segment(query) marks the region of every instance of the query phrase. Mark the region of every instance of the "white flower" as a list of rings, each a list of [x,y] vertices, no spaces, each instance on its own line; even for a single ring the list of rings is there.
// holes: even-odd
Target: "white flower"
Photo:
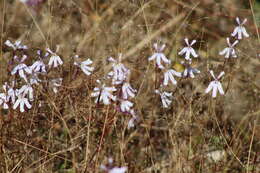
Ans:
[[[47,50],[51,55],[50,59],[48,63],[48,64],[51,68],[53,65],[54,68],[58,67],[58,66],[63,64],[63,62],[60,57],[61,56],[59,56],[55,53],[53,52],[48,48],[47,49]],[[56,52],[58,51],[59,47],[58,45],[57,48]]]
[[[24,98],[27,94],[28,96],[31,102],[32,100],[33,102],[33,87],[32,89],[31,85],[27,84],[25,85],[24,85],[18,90],[17,95],[23,95]]]
[[[27,49],[29,48],[25,45],[22,45],[20,40],[15,41],[14,45],[13,42],[12,44],[10,40],[6,40],[5,42],[5,46],[6,45],[9,47],[13,48],[13,50],[22,49]]]
[[[172,102],[171,98],[172,100],[172,92],[166,92],[164,91],[162,92],[158,90],[155,90],[155,93],[159,94],[164,108],[168,108]]]
[[[211,162],[218,162],[225,158],[227,153],[226,154],[225,150],[217,150],[213,151],[206,153],[207,159]]]
[[[58,87],[60,87],[62,83],[63,78],[62,80],[62,78],[55,78],[57,79],[52,79],[50,82],[53,92],[56,93],[58,92]]]
[[[169,79],[172,83],[172,84],[176,85],[177,83],[177,82],[174,77],[175,76],[181,77],[181,73],[176,71],[172,69],[170,69],[165,72],[164,73],[164,78],[163,85],[166,85],[164,86],[168,85],[169,81]]]
[[[23,94],[19,94],[21,95],[18,95],[18,98],[13,106],[13,109],[16,109],[20,104],[20,112],[24,112],[25,111],[24,107],[25,105],[28,109],[32,109],[30,108],[32,107],[28,100],[28,98],[24,97]]]
[[[102,170],[107,172],[108,173],[125,173],[127,171],[127,167],[114,167],[113,164],[113,159],[111,158],[109,158],[109,164],[107,166],[102,164],[100,167]]]
[[[38,78],[38,73],[37,72],[33,72],[30,78],[30,79],[29,83],[32,84],[30,85],[37,84],[38,86],[39,82],[43,81]]]
[[[118,59],[120,60],[116,61],[114,58],[110,57],[109,57],[108,61],[112,62],[113,71],[109,72],[108,75],[112,77],[112,84],[113,84],[117,85],[122,83],[127,77],[130,72],[124,65],[124,64],[121,63],[122,54],[119,54],[119,58]]]
[[[219,54],[221,55],[225,55],[225,58],[229,58],[230,56],[234,58],[238,57],[237,56],[235,52],[234,46],[238,43],[238,40],[237,40],[232,44],[231,45],[230,40],[231,39],[227,38],[227,43],[229,47],[227,47],[220,52]]]
[[[190,67],[186,67],[182,75],[184,76],[182,77],[189,77],[193,78],[196,76],[193,74],[199,73],[201,72],[197,69]]]
[[[164,43],[160,48],[156,42],[153,46],[156,52],[151,56],[148,59],[148,61],[154,60],[155,58],[156,62],[156,65],[159,67],[157,68],[164,69],[164,67],[161,62],[162,61],[167,64],[170,64],[170,60],[166,58],[166,57],[162,52],[166,46]]]
[[[28,0],[20,0],[20,2],[24,3],[28,3],[26,2],[30,0]]]
[[[238,25],[237,28],[236,26],[232,34],[231,35],[231,36],[236,37],[237,34],[237,37],[239,40],[242,39],[242,36],[247,37],[249,37],[249,35],[246,30],[244,26],[243,26],[247,21],[247,19],[244,19],[242,23],[241,23],[239,18],[237,17],[236,16],[236,21]]]
[[[133,103],[127,100],[123,100],[122,102],[121,100],[120,106],[120,110],[123,112],[130,112],[131,107],[133,107]]]
[[[127,167],[115,167],[111,169],[107,172],[110,173],[125,173],[127,171]]]
[[[8,103],[9,99],[7,98],[9,98],[7,94],[6,96],[6,93],[0,93],[0,105],[4,105],[3,106],[4,109],[8,109],[9,108]]]
[[[127,128],[129,129],[134,127],[136,123],[137,119],[138,121],[138,116],[136,115],[134,110],[132,110],[134,109],[130,110],[130,114],[132,115],[132,118],[129,120]]]
[[[22,63],[21,63],[16,66],[14,68],[11,72],[11,75],[15,75],[17,72],[21,78],[23,78],[27,83],[27,79],[25,73],[30,74],[32,73],[32,71],[26,64]]]
[[[79,66],[86,75],[90,75],[91,73],[94,69],[94,67],[89,67],[89,65],[93,63],[92,60],[88,59],[82,62],[74,62],[74,65]],[[78,55],[76,55],[75,58],[78,58]]]
[[[135,97],[135,92],[136,94],[137,90],[133,89],[130,84],[131,83],[125,82],[122,87],[122,98],[124,99],[128,99],[129,97],[133,97],[131,98]]]
[[[205,91],[205,93],[209,93],[212,89],[213,90],[212,92],[212,96],[214,99],[217,95],[217,92],[218,90],[221,95],[224,95],[224,91],[220,82],[219,81],[220,78],[225,74],[224,71],[221,72],[217,78],[215,76],[212,70],[210,72],[211,75],[214,79],[214,81],[211,81],[209,85]]]
[[[110,100],[116,101],[114,100],[116,100],[116,96],[114,96],[113,97],[112,92],[116,91],[116,88],[114,87],[107,87],[103,84],[104,85],[100,88],[96,87],[95,86],[94,91],[91,95],[91,97],[96,97],[95,102],[95,103],[99,103],[101,101],[106,105],[110,104]]]
[[[191,55],[196,58],[198,57],[198,56],[195,51],[192,47],[196,42],[196,40],[192,40],[192,41],[190,44],[188,38],[186,38],[184,39],[187,46],[182,49],[178,54],[181,55],[185,54],[185,59],[187,60],[191,60]]]
[[[35,72],[39,72],[46,73],[45,65],[42,60],[38,60],[36,61],[30,66],[31,70]]]
[[[14,104],[16,96],[16,93],[14,89],[13,90],[14,82],[13,80],[12,85],[13,86],[9,86],[6,81],[4,85],[3,84],[3,89],[5,93],[6,97],[6,102],[9,102],[11,98],[11,102]]]
[[[127,128],[129,129],[134,127],[135,126],[135,122],[137,118],[138,117],[134,116],[129,120]]]

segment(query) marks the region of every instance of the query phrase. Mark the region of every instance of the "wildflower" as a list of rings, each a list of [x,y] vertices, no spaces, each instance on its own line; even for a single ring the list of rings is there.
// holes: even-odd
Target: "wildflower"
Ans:
[[[190,44],[188,38],[186,38],[184,39],[187,46],[182,49],[178,54],[181,55],[185,54],[185,59],[187,60],[191,60],[191,55],[196,58],[198,57],[198,56],[195,51],[192,47],[196,42],[196,40],[192,40],[192,41]]]
[[[43,58],[46,58],[49,54],[47,51],[45,55],[40,55],[42,54],[41,50],[38,50],[37,53],[39,55],[38,59],[39,57],[39,60],[35,61],[30,67],[33,72],[47,73],[46,72],[46,66],[43,61]]]
[[[242,36],[247,37],[249,37],[249,35],[246,30],[244,26],[243,26],[247,21],[247,19],[244,19],[242,23],[241,23],[239,18],[237,17],[236,16],[236,21],[238,25],[237,28],[236,26],[232,34],[231,35],[231,36],[236,37],[237,34],[237,37],[240,41],[242,38]]]
[[[6,81],[4,85],[3,84],[3,89],[6,94],[5,93],[6,97],[6,102],[9,102],[11,98],[11,101],[14,105],[16,94],[14,88],[13,90],[14,82],[13,80],[12,85],[13,86],[9,86]]]
[[[166,85],[164,86],[168,85],[169,81],[169,79],[172,83],[172,84],[176,85],[177,83],[177,82],[174,77],[175,76],[181,77],[181,73],[176,71],[172,69],[167,70],[165,73],[164,71],[164,76],[163,85]]]
[[[130,71],[124,66],[125,65],[121,63],[122,54],[119,54],[119,59],[117,62],[114,58],[110,57],[109,56],[108,61],[112,62],[113,71],[109,72],[108,76],[112,77],[112,84],[113,84],[117,85],[122,83],[127,77],[127,75],[128,75]]]
[[[189,77],[193,78],[196,76],[193,74],[197,74],[201,72],[197,69],[195,68],[193,68],[190,66],[191,62],[190,60],[188,63],[189,64],[184,64],[184,62],[180,62],[185,65],[185,68],[182,74],[183,77]]]
[[[25,105],[28,109],[32,109],[30,108],[32,107],[28,100],[28,98],[24,97],[24,95],[23,94],[19,94],[18,97],[18,98],[13,106],[13,109],[16,109],[19,105],[20,107],[20,112],[24,112],[25,111],[25,107],[24,107]]]
[[[27,57],[25,54],[20,62],[21,63],[14,67],[15,68],[11,71],[11,75],[15,75],[17,72],[21,78],[23,78],[27,83],[27,79],[25,73],[30,74],[33,72],[31,70],[26,64],[22,63],[26,58]],[[14,59],[18,59],[17,55],[16,57],[15,55]]]
[[[33,7],[38,5],[44,2],[46,0],[20,0],[21,2],[27,4],[28,6],[32,6]]]
[[[46,73],[45,65],[42,60],[37,60],[39,61],[36,61],[30,66],[31,70],[35,72],[39,72]]]
[[[96,97],[95,102],[95,103],[99,103],[97,102],[101,101],[106,105],[110,104],[110,100],[116,101],[114,100],[116,100],[116,96],[114,96],[113,97],[112,92],[116,91],[116,88],[114,87],[106,87],[104,83],[101,88],[96,87],[95,86],[94,91],[91,95],[91,97]]]
[[[30,0],[19,0],[21,1],[19,2],[26,3]]]
[[[156,42],[153,46],[156,52],[151,56],[148,59],[148,61],[154,60],[155,58],[156,62],[156,65],[159,67],[157,68],[164,69],[164,67],[161,62],[162,61],[167,64],[170,64],[170,60],[168,60],[164,54],[162,52],[166,46],[164,43],[160,48]]]
[[[29,80],[30,85],[37,84],[38,86],[39,82],[43,81],[38,78],[38,73],[37,72],[33,72],[30,78],[30,82]]]
[[[9,47],[13,48],[13,50],[18,50],[16,49],[24,50],[29,48],[25,45],[22,45],[20,40],[15,41],[13,45],[13,42],[12,44],[10,40],[6,40],[5,42],[5,46],[6,45]]]
[[[135,92],[136,94],[137,90],[133,89],[130,84],[131,83],[125,82],[122,87],[122,98],[124,99],[128,99],[130,97],[135,97]]]
[[[27,84],[25,85],[23,85],[18,91],[17,95],[21,95],[25,96],[28,95],[31,102],[32,100],[33,102],[33,87],[32,89],[31,85]]]
[[[170,105],[172,101],[171,98],[172,100],[172,92],[168,92],[162,91],[164,92],[157,90],[155,90],[155,93],[160,95],[161,100],[164,108],[168,108]]]
[[[58,91],[58,87],[60,87],[62,83],[62,80],[64,79],[60,78],[55,78],[57,79],[52,79],[50,82],[51,87],[54,93],[57,93]]]
[[[211,75],[214,79],[214,81],[211,81],[209,85],[205,91],[205,93],[209,93],[212,89],[213,90],[212,93],[212,97],[215,98],[217,94],[217,92],[218,90],[220,94],[223,95],[224,95],[224,91],[220,82],[219,81],[220,78],[225,74],[224,71],[221,72],[217,78],[215,76],[212,70],[210,72]]]
[[[7,97],[6,93],[0,93],[0,105],[4,105],[3,106],[4,109],[8,109],[9,108],[8,103],[8,95]]]
[[[48,47],[47,50],[51,55],[50,59],[48,63],[48,64],[51,68],[53,65],[54,68],[58,67],[58,66],[63,64],[63,62],[60,57],[60,55],[59,57],[56,53],[52,52]],[[57,46],[57,48],[56,52],[58,52],[59,48],[59,46]]]
[[[102,170],[107,172],[108,173],[125,173],[127,171],[127,167],[114,167],[113,164],[113,159],[111,158],[109,158],[108,161],[109,162],[108,165],[103,165],[103,163],[100,167]]]
[[[129,112],[131,108],[132,106],[133,108],[133,103],[127,100],[122,100],[120,104],[120,110],[123,112]]]
[[[94,69],[94,67],[89,67],[89,65],[93,63],[90,59],[88,59],[82,62],[74,62],[74,65],[79,66],[86,75],[90,75],[91,73]],[[76,55],[75,58],[78,58],[78,55]]]
[[[136,115],[134,110],[132,110],[134,109],[130,110],[130,115],[131,113],[132,117],[129,121],[128,123],[128,127],[127,128],[129,129],[134,127],[136,123],[137,119],[138,121],[138,116]]]
[[[229,58],[230,56],[234,58],[238,57],[237,56],[235,52],[234,46],[238,43],[238,40],[237,40],[232,44],[231,45],[230,40],[231,39],[227,38],[227,43],[229,47],[227,47],[220,52],[219,54],[221,55],[225,55],[225,58]]]

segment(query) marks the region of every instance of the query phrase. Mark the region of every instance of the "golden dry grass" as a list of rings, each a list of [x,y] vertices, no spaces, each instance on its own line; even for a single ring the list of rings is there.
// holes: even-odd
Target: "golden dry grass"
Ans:
[[[31,56],[28,64],[36,59],[36,49],[44,49],[49,47],[55,50],[57,44],[61,46],[59,53],[65,63],[60,69],[48,74],[48,78],[61,76],[64,80],[60,91],[56,95],[44,86],[35,88],[36,99],[31,110],[24,114],[13,110],[8,111],[2,110],[0,118],[0,172],[6,173],[13,172],[37,172],[41,173],[60,172],[101,172],[99,167],[102,163],[106,163],[108,157],[113,157],[117,166],[128,166],[128,172],[138,173],[145,172],[157,173],[230,172],[245,172],[255,173],[260,172],[260,109],[259,102],[260,98],[259,53],[259,40],[256,26],[259,22],[255,16],[255,2],[251,1],[229,0],[189,0],[185,1],[177,0],[111,0],[107,1],[99,0],[48,0],[35,10],[17,1],[9,0],[1,0],[0,5],[1,46],[0,59],[0,83],[10,80],[7,64],[12,55],[11,51],[3,44],[7,39],[14,40],[20,39],[31,48],[27,53]],[[160,99],[154,94],[156,73],[152,64],[147,59],[153,53],[152,43],[159,40],[167,44],[165,53],[175,64],[175,69],[182,59],[176,54],[184,44],[184,37],[198,40],[196,47],[200,56],[193,64],[202,72],[194,80],[186,79],[178,80],[178,86],[167,89],[174,92],[174,100],[171,108],[166,110],[161,108]],[[120,113],[112,106],[96,105],[90,95],[95,85],[95,80],[100,78],[111,69],[106,60],[110,56],[117,57],[121,51],[124,56],[124,63],[132,70],[131,81],[132,85],[138,90],[138,94],[134,101],[140,120],[134,129],[127,130],[127,126],[130,116]],[[218,55],[219,51],[226,46],[225,38],[229,36],[235,25],[235,16],[248,17],[247,28],[251,37],[242,41],[237,47],[239,58],[228,62],[223,66],[224,58]],[[222,82],[227,93],[214,99],[203,93],[210,81],[209,69],[219,72],[224,69],[226,74]],[[95,70],[94,74],[88,77],[74,67],[72,58],[75,54],[91,58],[94,62]],[[214,152],[222,153],[223,157],[217,162],[211,160],[209,156]],[[40,100],[43,106],[39,108]]]

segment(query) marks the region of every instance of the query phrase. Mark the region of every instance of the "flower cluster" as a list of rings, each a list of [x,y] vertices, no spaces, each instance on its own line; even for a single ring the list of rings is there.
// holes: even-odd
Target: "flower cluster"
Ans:
[[[168,67],[171,65],[171,61],[161,52],[166,48],[165,44],[161,45],[163,46],[158,46],[158,43],[154,44],[154,47],[156,51],[152,56],[148,58],[149,62],[151,60],[156,60],[156,66],[163,71],[163,82],[161,86],[160,84],[160,88],[156,89],[155,92],[156,94],[160,95],[161,100],[164,108],[168,108],[172,102],[172,92],[170,92],[164,91],[164,87],[166,87],[170,85],[168,84],[177,85],[177,81],[174,77],[179,77],[179,78],[183,77],[185,78],[189,77],[194,78],[194,74],[200,73],[200,71],[196,69],[191,67],[190,65],[192,61],[192,57],[196,58],[199,56],[198,55],[192,46],[196,43],[196,40],[192,40],[190,44],[188,38],[184,38],[185,42],[187,46],[180,50],[178,54],[180,55],[184,55],[185,63],[183,60],[182,63],[185,67],[184,71],[183,72],[179,72],[174,69]],[[161,62],[163,61],[167,66],[163,66]]]
[[[128,125],[129,128],[134,126],[134,122],[137,118],[137,117],[133,108],[135,104],[129,99],[133,99],[137,90],[133,89],[130,83],[130,77],[131,71],[121,62],[122,58],[122,54],[119,54],[118,60],[114,59],[113,57],[109,57],[108,60],[112,65],[112,69],[111,70],[105,77],[105,79],[111,79],[111,83],[112,87],[107,87],[106,84],[100,82],[100,80],[96,80],[100,87],[95,87],[93,93],[91,93],[91,97],[96,97],[95,102],[96,103],[104,103],[102,104],[107,105],[111,104],[111,101],[115,102],[116,108],[121,112],[126,114],[130,114],[132,117],[129,122]],[[117,95],[113,95],[113,94],[117,92]]]
[[[7,81],[3,86],[3,91],[0,95],[0,105],[5,109],[9,109],[12,104],[12,109],[16,109],[19,107],[20,112],[24,112],[27,109],[32,109],[32,104],[34,100],[34,86],[46,81],[39,79],[39,74],[43,75],[47,75],[47,70],[50,70],[52,66],[57,67],[63,64],[63,62],[59,56],[48,48],[45,50],[47,51],[43,56],[43,52],[40,50],[37,51],[38,59],[30,65],[26,64],[27,58],[28,60],[28,55],[25,54],[24,50],[28,49],[27,45],[22,45],[19,40],[14,43],[8,40],[5,43],[5,45],[13,49],[14,53],[14,57],[10,61],[15,63],[10,74],[15,77],[11,82],[10,86]],[[53,86],[52,90],[56,93],[58,88],[62,83],[58,84],[54,81],[58,79],[51,79],[50,82],[54,84],[48,86]],[[49,64],[48,62],[49,67],[47,67],[43,60],[49,56],[51,55],[49,59]],[[63,81],[60,78],[59,81]]]
[[[225,73],[224,71],[221,72],[218,77],[215,77],[214,73],[211,69],[210,72],[210,73],[214,80],[210,82],[208,87],[206,88],[205,93],[210,93],[208,92],[212,91],[212,96],[214,99],[217,95],[217,91],[218,92],[222,95],[225,95],[222,85],[219,80]],[[244,37],[249,37],[249,35],[243,25],[247,22],[247,19],[244,19],[243,22],[240,22],[240,18],[236,17],[236,21],[238,25],[231,34],[231,36],[240,40]],[[237,40],[235,40],[231,45],[230,38],[225,39],[227,40],[228,47],[224,48],[221,52],[219,52],[220,55],[224,55],[225,58],[229,59],[230,57],[235,58],[237,58],[237,55],[234,47],[240,42]]]
[[[7,39],[4,44],[13,51],[13,55],[12,60],[10,60],[11,69],[10,74],[12,77],[8,83],[6,81],[0,94],[0,105],[4,109],[8,109],[11,107],[16,110],[18,107],[21,113],[28,109],[31,109],[34,101],[34,88],[40,84],[45,82],[47,86],[51,88],[55,94],[57,93],[59,88],[62,84],[63,79],[60,77],[48,79],[46,77],[50,70],[59,69],[63,64],[62,57],[58,54],[59,50],[59,45],[55,51],[53,51],[49,48],[43,50],[37,50],[36,60],[34,61],[26,54],[26,50],[28,50],[28,46],[22,44],[20,40],[15,41],[14,43]],[[118,58],[109,57],[108,60],[111,66],[108,72],[104,77],[97,81],[97,85],[93,90],[90,96],[95,98],[95,103],[107,105],[113,104],[117,110],[125,114],[131,115],[131,118],[128,123],[128,128],[133,127],[138,119],[136,114],[134,100],[138,91],[133,88],[130,82],[131,76],[131,71],[122,61],[122,54],[119,54]],[[172,62],[163,52],[166,47],[165,43],[161,45],[157,43],[153,44],[153,47],[155,51],[152,56],[148,57],[148,61],[155,61],[156,75],[157,76],[158,73],[161,80],[155,80],[161,82],[159,88],[155,88],[155,93],[159,95],[162,103],[163,108],[169,108],[172,102],[173,94],[170,89],[178,84],[178,78],[194,78],[200,71],[192,66],[193,60],[199,57],[194,48],[197,41],[195,40],[189,41],[189,39],[185,37],[184,41],[186,45],[177,53],[184,59],[180,62],[184,68],[183,71],[178,71],[172,68]],[[235,47],[243,37],[250,37],[244,26],[248,19],[244,19],[241,23],[239,18],[237,16],[236,21],[238,25],[235,28],[231,35],[235,39],[226,38],[228,46],[218,53],[225,57],[225,61],[231,58],[237,58]],[[206,94],[212,91],[212,97],[215,98],[218,92],[222,95],[224,95],[224,91],[220,79],[225,73],[223,70],[219,75],[217,78],[211,69],[210,73],[213,79],[209,84],[205,91]],[[92,74],[94,70],[92,59],[80,59],[78,55],[73,56],[74,64],[77,68],[81,69],[84,74],[88,76]]]

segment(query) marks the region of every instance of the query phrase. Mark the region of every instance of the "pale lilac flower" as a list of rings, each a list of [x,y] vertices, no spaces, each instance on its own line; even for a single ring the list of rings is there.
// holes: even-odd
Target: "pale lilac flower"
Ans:
[[[242,23],[241,23],[239,18],[237,17],[236,16],[236,21],[238,25],[237,28],[236,26],[232,34],[231,35],[231,36],[236,37],[237,34],[237,37],[240,41],[244,35],[244,37],[249,37],[249,35],[246,30],[244,26],[243,26],[247,21],[247,19],[244,19]]]
[[[124,99],[128,99],[129,97],[133,97],[131,98],[135,97],[135,92],[136,94],[137,90],[133,89],[130,84],[131,83],[125,82],[122,87],[122,98]]]
[[[228,47],[224,48],[219,54],[221,55],[225,55],[225,59],[226,58],[232,57],[235,58],[237,57],[234,47],[238,42],[238,40],[237,40],[232,44],[231,45],[230,40],[228,37],[227,40]]]
[[[214,81],[211,81],[209,85],[205,91],[205,93],[209,93],[212,89],[213,90],[212,92],[212,96],[214,99],[217,95],[218,90],[220,94],[223,95],[224,95],[224,91],[220,82],[219,79],[225,74],[224,71],[221,72],[217,78],[215,76],[212,70],[210,72],[211,75],[214,79]]]
[[[155,93],[159,94],[164,108],[168,108],[172,102],[172,92],[167,92],[163,91],[155,90]]]
[[[23,94],[19,94],[21,95],[18,95],[18,98],[13,106],[13,109],[16,109],[19,105],[20,107],[20,112],[24,112],[25,110],[25,105],[28,109],[32,109],[30,108],[32,107],[28,100],[28,98],[26,98]]]
[[[50,84],[52,89],[54,93],[57,93],[58,91],[58,87],[60,87],[62,83],[63,79],[61,78],[57,78],[50,80]]]
[[[192,40],[192,41],[190,44],[188,38],[186,38],[184,39],[187,46],[182,49],[178,54],[181,55],[185,54],[185,59],[187,60],[191,60],[191,55],[195,58],[199,57],[198,56],[195,51],[192,47],[196,42],[196,40]]]
[[[166,85],[164,86],[168,85],[169,81],[174,85],[178,84],[177,83],[177,82],[174,77],[175,76],[180,77],[182,76],[181,73],[176,71],[172,69],[167,70],[165,73],[164,71],[164,76],[163,85]]]
[[[120,110],[123,112],[130,112],[130,111],[134,104],[131,102],[127,100],[122,100],[120,104]]]
[[[191,63],[189,60],[189,64],[186,64],[185,67],[184,71],[182,72],[182,76],[185,77],[189,77],[193,78],[196,76],[194,75],[200,73],[200,71],[198,69],[194,68],[193,69],[190,65]],[[184,64],[184,62],[181,63]]]
[[[4,109],[8,109],[9,108],[8,104],[9,100],[8,97],[9,99],[8,95],[5,94],[7,93],[0,93],[0,107],[2,105]]]
[[[30,74],[32,73],[32,71],[26,64],[22,63],[27,57],[28,56],[24,55],[20,63],[21,64],[19,64],[16,66],[14,68],[11,72],[11,75],[15,75],[17,72],[21,78],[23,78],[27,83],[27,79],[25,73]],[[14,59],[18,59],[17,55],[16,57],[15,55]]]
[[[130,72],[124,65],[124,64],[121,63],[122,54],[119,54],[119,57],[117,62],[114,58],[110,57],[109,56],[108,61],[112,62],[113,71],[109,72],[108,75],[112,77],[112,82],[113,86],[114,84],[116,85],[120,84],[126,79]]]
[[[11,98],[11,102],[14,104],[16,96],[16,93],[14,89],[13,90],[14,82],[13,80],[12,85],[13,86],[9,86],[6,81],[5,84],[3,86],[4,91],[7,95],[7,102],[9,102]]]
[[[116,88],[114,87],[106,87],[104,83],[101,88],[96,87],[95,86],[94,91],[91,95],[91,97],[96,97],[95,102],[96,103],[100,102],[100,101],[104,103],[105,105],[109,105],[111,101],[110,100],[116,101],[116,96],[112,95],[112,93],[116,91]]]
[[[21,49],[22,50],[28,49],[29,48],[25,45],[22,45],[20,40],[15,41],[15,43],[11,43],[11,41],[10,40],[6,40],[5,42],[5,46],[6,45],[9,47],[13,48],[13,50]]]
[[[113,168],[109,170],[108,169],[108,173],[125,173],[127,171],[127,167],[115,167]]]
[[[48,48],[47,49],[47,50],[51,55],[50,59],[48,63],[48,64],[51,68],[53,65],[54,68],[58,67],[58,66],[63,64],[63,62],[60,57],[61,56],[59,56],[56,54],[57,53],[59,49],[59,46],[57,46],[57,48],[56,53],[55,53],[53,52]]]
[[[44,2],[46,0],[20,0],[21,2],[27,4],[28,6],[32,6],[33,7],[38,5]]]
[[[129,129],[134,127],[139,118],[138,117],[133,109],[132,110],[131,108],[130,113],[132,116],[133,117],[129,120],[127,128]]]
[[[26,3],[30,0],[19,0],[21,1],[19,2]]]
[[[113,166],[113,159],[111,158],[109,158],[108,163],[109,161],[108,165],[103,165],[103,163],[100,167],[102,170],[108,173],[125,173],[127,171],[127,167],[117,167]]]
[[[75,60],[74,65],[79,66],[86,75],[90,75],[91,73],[94,69],[94,67],[90,67],[89,65],[90,65],[94,62],[92,60],[88,59],[82,62],[76,62]],[[78,57],[78,55],[77,55],[73,58],[77,59]]]
[[[135,123],[138,118],[137,116],[134,116],[129,120],[127,128],[129,129],[135,127]]]
[[[157,68],[164,69],[164,65],[163,67],[162,62],[167,63],[165,64],[170,64],[170,60],[168,59],[167,58],[162,51],[165,49],[166,45],[164,44],[161,46],[160,46],[156,43],[155,42],[153,46],[155,50],[155,53],[151,56],[148,58],[148,61],[154,60],[156,61],[156,65],[159,67]]]
[[[38,78],[38,73],[37,72],[33,72],[30,78],[29,82],[32,86],[34,84],[38,85],[39,83],[39,82],[43,81]]]
[[[45,55],[41,55],[41,50],[38,50],[37,53],[39,55],[38,59],[39,57],[39,60],[35,61],[30,67],[33,72],[37,72],[38,74],[38,72],[42,73],[46,73],[46,66],[43,61],[42,57],[45,58],[50,54],[48,53],[47,51]]]
[[[33,72],[37,72],[46,73],[46,70],[44,62],[42,60],[38,60],[34,62],[30,67]]]
[[[27,84],[25,85],[24,85],[18,90],[17,95],[23,95],[24,98],[26,95],[28,95],[29,100],[32,101],[33,101],[33,87],[32,89],[31,85]]]

